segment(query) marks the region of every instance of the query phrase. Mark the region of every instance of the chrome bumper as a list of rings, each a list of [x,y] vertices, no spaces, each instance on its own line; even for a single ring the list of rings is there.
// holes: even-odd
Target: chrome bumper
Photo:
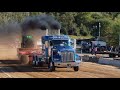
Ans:
[[[55,62],[54,65],[57,67],[73,67],[81,65],[80,64],[80,62],[70,62],[64,63],[60,62],[59,64],[59,62]]]

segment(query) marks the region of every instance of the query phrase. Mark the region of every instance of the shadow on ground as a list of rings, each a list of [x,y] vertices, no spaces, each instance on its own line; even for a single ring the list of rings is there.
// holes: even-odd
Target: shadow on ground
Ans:
[[[7,72],[50,72],[47,66],[46,64],[44,67],[37,67],[30,65],[21,65],[19,60],[0,60],[0,74],[2,71]],[[74,69],[73,71],[69,70],[68,71],[69,67],[68,69],[66,67],[64,70],[60,70],[58,69],[55,71],[53,72],[74,72]],[[70,69],[72,69],[71,67]]]

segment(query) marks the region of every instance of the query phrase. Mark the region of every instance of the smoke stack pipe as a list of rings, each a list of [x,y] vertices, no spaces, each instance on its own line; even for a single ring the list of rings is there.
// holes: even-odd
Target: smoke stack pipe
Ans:
[[[58,35],[60,35],[60,29],[58,29]]]
[[[48,29],[46,29],[46,37],[48,34]]]

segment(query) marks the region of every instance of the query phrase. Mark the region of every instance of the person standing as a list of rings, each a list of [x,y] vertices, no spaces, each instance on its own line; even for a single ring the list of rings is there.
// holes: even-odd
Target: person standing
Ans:
[[[96,56],[97,50],[97,45],[94,49],[94,53]]]
[[[111,46],[110,51],[111,53],[113,50],[113,46]]]
[[[94,48],[95,47],[91,48],[91,53],[93,56],[94,52]]]

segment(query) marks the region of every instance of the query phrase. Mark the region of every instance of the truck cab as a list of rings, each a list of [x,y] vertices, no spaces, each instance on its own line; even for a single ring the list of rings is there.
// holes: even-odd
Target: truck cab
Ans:
[[[44,53],[45,51],[45,58],[49,59],[48,60],[48,66],[51,71],[54,71],[56,67],[58,67],[65,68],[70,67],[74,69],[74,71],[78,71],[79,69],[80,60],[80,56],[76,54],[76,50],[75,49],[72,45],[72,42],[70,38],[68,37],[70,36],[64,35],[56,35],[54,36],[43,36],[42,38],[43,48],[44,46],[43,51]]]

